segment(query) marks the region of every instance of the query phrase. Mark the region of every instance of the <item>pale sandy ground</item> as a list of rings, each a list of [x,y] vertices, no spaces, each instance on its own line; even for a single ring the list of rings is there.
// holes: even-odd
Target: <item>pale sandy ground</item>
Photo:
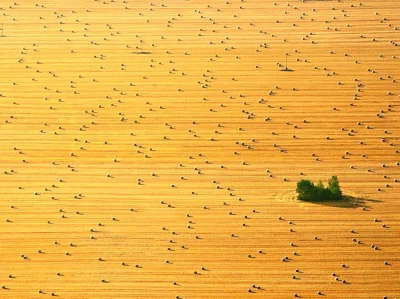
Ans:
[[[400,145],[399,71],[400,47],[400,3],[396,1],[296,1],[238,0],[220,1],[88,1],[14,1],[2,0],[0,14],[5,36],[0,38],[0,164],[1,168],[0,235],[0,298],[42,298],[54,295],[60,298],[293,298],[295,293],[301,298],[400,298],[400,165]],[[333,174],[338,175],[343,191],[358,198],[341,206],[300,203],[293,198],[296,182],[302,178],[326,181]],[[282,72],[286,52],[291,72]]]

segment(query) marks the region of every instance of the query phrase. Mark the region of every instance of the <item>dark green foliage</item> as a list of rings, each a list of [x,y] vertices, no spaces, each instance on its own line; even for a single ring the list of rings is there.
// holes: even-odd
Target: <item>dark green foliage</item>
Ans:
[[[318,181],[317,185],[313,185],[315,184],[309,180],[304,179],[298,182],[296,190],[298,194],[298,199],[306,201],[319,201],[334,200],[338,200],[342,199],[342,192],[340,188],[339,183],[337,176],[332,176],[328,182],[328,186],[325,188],[321,180]]]
[[[306,200],[313,197],[314,192],[315,188],[314,183],[309,180],[302,180],[298,182],[297,186],[296,191],[299,195],[298,194],[298,199],[302,200]]]
[[[339,183],[337,176],[333,176],[329,179],[327,188],[330,192],[333,200],[334,199],[341,199],[342,197],[342,192],[340,188]]]

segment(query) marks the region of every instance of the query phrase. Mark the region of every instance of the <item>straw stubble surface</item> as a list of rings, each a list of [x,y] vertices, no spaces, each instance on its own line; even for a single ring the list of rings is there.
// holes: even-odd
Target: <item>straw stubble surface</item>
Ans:
[[[399,121],[399,4],[395,1],[278,1],[153,1],[17,1],[6,1],[1,2],[2,35],[0,56],[1,206],[0,281],[2,298],[41,298],[53,295],[63,298],[233,298],[291,298],[296,294],[301,298],[393,298],[400,296],[399,203],[400,174]],[[338,175],[343,191],[354,198],[341,204],[308,204],[295,201],[296,182],[303,178],[326,181],[332,175]],[[285,72],[286,55],[290,71]]]

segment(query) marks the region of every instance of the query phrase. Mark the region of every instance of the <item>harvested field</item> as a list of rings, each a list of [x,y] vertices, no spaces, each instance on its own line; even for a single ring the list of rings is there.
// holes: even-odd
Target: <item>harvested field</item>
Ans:
[[[7,298],[188,298],[400,298],[400,46],[400,3],[394,0],[342,1],[197,0],[151,1],[144,0],[18,1],[3,0],[0,4],[0,153],[0,241],[0,298]],[[336,174],[347,199],[341,203],[312,204],[297,201],[295,191],[297,182],[303,178],[326,181]]]

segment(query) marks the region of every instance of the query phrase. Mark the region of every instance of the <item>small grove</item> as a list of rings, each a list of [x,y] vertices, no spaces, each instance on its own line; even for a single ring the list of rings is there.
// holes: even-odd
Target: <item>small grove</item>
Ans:
[[[327,187],[324,186],[320,179],[316,185],[311,181],[304,179],[298,182],[297,185],[296,191],[298,194],[298,199],[305,201],[322,201],[335,200],[339,200],[343,198],[342,192],[340,188],[339,183],[337,176],[332,176],[328,181]]]

